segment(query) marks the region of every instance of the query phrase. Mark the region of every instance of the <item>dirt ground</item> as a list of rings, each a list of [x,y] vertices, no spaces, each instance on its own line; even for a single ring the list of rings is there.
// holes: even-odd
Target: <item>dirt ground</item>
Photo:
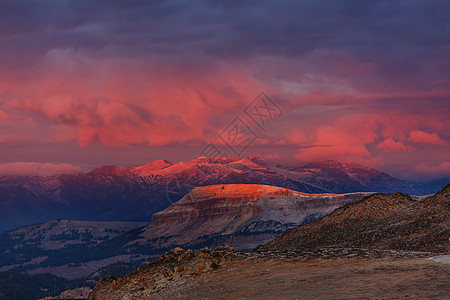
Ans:
[[[327,259],[320,258],[308,259],[246,259],[231,263],[220,269],[212,272],[208,272],[197,277],[183,280],[151,296],[151,299],[450,299],[450,264],[445,264],[424,258],[368,258],[355,257]]]

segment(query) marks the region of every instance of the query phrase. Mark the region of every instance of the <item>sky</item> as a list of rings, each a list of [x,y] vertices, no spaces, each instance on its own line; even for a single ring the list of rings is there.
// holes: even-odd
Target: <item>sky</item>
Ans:
[[[212,153],[212,149],[225,156],[246,156],[257,154],[274,163],[293,166],[313,161],[330,159],[367,165],[403,178],[428,179],[450,175],[450,1],[293,1],[199,0],[187,1],[2,0],[0,4],[0,174],[45,175],[83,172],[101,165],[139,165],[155,159],[166,159],[174,162]]]

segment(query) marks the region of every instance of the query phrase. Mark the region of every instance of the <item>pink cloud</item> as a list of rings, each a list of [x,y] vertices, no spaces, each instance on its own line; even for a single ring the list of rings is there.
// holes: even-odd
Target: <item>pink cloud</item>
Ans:
[[[9,163],[4,163],[0,164],[0,175],[16,175],[39,176],[46,176],[58,174],[67,174],[84,173],[88,171],[88,169],[78,166],[66,163],[49,163],[27,162],[13,162]]]
[[[7,120],[11,120],[12,118],[12,116],[11,116],[2,110],[0,108],[0,122],[3,121]]]
[[[439,164],[435,164],[421,163],[413,168],[416,172],[420,173],[426,176],[441,176],[450,175],[450,162],[444,161]]]
[[[364,92],[351,78],[376,72],[377,68],[371,64],[360,63],[350,57],[324,53],[314,55],[315,62],[325,61],[319,71],[304,61],[293,61],[288,58],[258,58],[240,65],[217,62],[210,65],[183,65],[175,63],[159,63],[122,58],[104,58],[88,57],[74,50],[50,50],[39,64],[26,71],[27,75],[18,70],[7,74],[0,72],[0,119],[5,119],[0,125],[0,143],[18,143],[22,141],[40,143],[67,143],[76,141],[82,146],[97,144],[109,146],[130,146],[137,145],[162,146],[171,144],[198,145],[217,141],[218,134],[260,91],[264,91],[280,103],[286,113],[280,118],[273,121],[254,143],[255,148],[270,145],[289,148],[289,156],[273,157],[274,160],[290,160],[294,157],[304,163],[312,160],[335,159],[374,166],[383,164],[398,152],[407,150],[412,163],[425,158],[424,154],[418,152],[421,145],[408,146],[408,142],[445,145],[443,138],[450,125],[450,121],[444,105],[427,105],[430,98],[437,101],[450,97],[448,90],[414,91],[390,90],[381,94],[375,89]],[[423,132],[419,128],[426,128],[434,133]],[[419,106],[411,105],[408,101],[415,101]]]
[[[393,140],[392,138],[387,138],[389,139],[386,139],[382,142],[377,145],[376,147],[385,151],[406,151],[411,150],[413,149],[409,146],[405,145],[402,143],[398,141]]]
[[[305,118],[297,126],[294,120],[283,128],[286,143],[299,146],[298,153],[294,156],[298,160],[304,162],[314,160],[335,159],[375,166],[386,163],[386,156],[383,152],[390,152],[409,151],[408,159],[423,160],[423,150],[417,150],[406,144],[410,132],[422,126],[439,129],[446,121],[445,117],[439,122],[432,118],[428,118],[423,115],[415,115],[402,114],[394,110],[386,111],[381,109],[369,111],[345,110],[322,113],[321,119],[316,120],[305,113]],[[382,152],[376,151],[376,149],[383,150]]]
[[[445,80],[441,80],[432,82],[433,85],[446,84],[450,84],[450,79],[443,79]]]
[[[52,50],[47,55],[41,67],[35,70],[33,78],[24,78],[22,84],[11,83],[8,92],[13,96],[8,98],[3,105],[18,116],[26,116],[38,121],[56,126],[68,126],[77,132],[80,145],[84,146],[96,143],[113,146],[138,144],[161,145],[199,140],[210,139],[224,126],[216,121],[224,117],[224,123],[241,110],[251,101],[260,90],[271,90],[263,87],[248,73],[226,66],[217,66],[209,73],[175,66],[165,67],[149,62],[102,60],[84,57],[73,51],[65,50]]]
[[[423,143],[441,145],[445,145],[446,143],[445,141],[440,138],[437,134],[433,133],[427,133],[423,131],[417,130],[410,132],[408,139],[409,142],[419,143]]]
[[[373,165],[383,164],[382,158],[373,156],[366,146],[376,141],[377,137],[376,131],[377,127],[377,123],[364,115],[354,114],[356,115],[346,115],[329,121],[325,124],[315,125],[309,129],[310,133],[303,135],[296,133],[294,138],[306,139],[302,144],[308,147],[301,147],[295,157],[296,159],[304,162],[317,160],[336,159],[344,161],[363,163]]]
[[[347,145],[342,145],[322,146],[314,146],[300,149],[294,157],[298,160],[304,162],[318,161],[331,159],[335,159],[339,160],[343,162],[353,162],[362,164],[370,166],[379,166],[384,164],[385,162],[383,158],[379,156],[373,156],[364,145],[359,144]]]

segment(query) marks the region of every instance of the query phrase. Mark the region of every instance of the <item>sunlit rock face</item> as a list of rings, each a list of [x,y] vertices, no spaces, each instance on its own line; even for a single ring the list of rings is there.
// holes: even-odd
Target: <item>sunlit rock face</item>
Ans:
[[[221,243],[234,246],[239,249],[247,249],[270,240],[287,229],[321,218],[335,209],[348,203],[359,200],[366,194],[362,193],[336,194],[308,194],[279,187],[253,184],[225,184],[200,187],[194,189],[180,200],[159,213],[154,214],[150,225],[146,227],[141,235],[143,239],[138,243],[150,243],[156,247],[169,247],[177,245],[192,245],[205,243],[211,246]]]

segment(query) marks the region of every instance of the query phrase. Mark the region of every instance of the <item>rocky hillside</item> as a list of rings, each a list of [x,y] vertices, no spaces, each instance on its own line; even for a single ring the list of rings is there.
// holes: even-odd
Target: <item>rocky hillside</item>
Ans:
[[[326,248],[300,252],[296,251],[239,252],[227,247],[219,247],[215,249],[206,248],[195,251],[178,248],[164,254],[156,261],[127,275],[115,277],[108,276],[99,280],[88,299],[109,299],[113,300],[134,299],[281,299],[388,299],[414,298],[421,299],[447,299],[446,295],[450,292],[448,285],[449,266],[437,263],[430,259],[424,259],[429,253],[364,249]]]
[[[93,222],[62,220],[55,220],[39,224],[24,226],[0,235],[0,272],[12,270],[34,274],[50,273],[70,279],[87,276],[101,268],[119,261],[131,261],[131,256],[121,252],[121,240],[130,236],[149,223],[131,222]],[[133,259],[139,259],[138,255]]]
[[[400,193],[388,194],[376,194],[365,197],[360,201],[346,205],[320,220],[287,231],[282,235],[271,242],[258,248],[258,250],[283,250],[310,249],[327,246],[406,250],[450,253],[450,183],[436,194],[425,198],[420,201],[413,200],[409,195]]]
[[[289,228],[295,227],[307,222],[319,219],[341,206],[361,199],[366,194],[360,193],[338,194],[308,194],[274,186],[250,184],[226,184],[194,188],[190,193],[164,210],[153,215],[151,224],[146,227],[140,235],[143,239],[137,240],[138,244],[149,244],[156,248],[170,248],[176,246],[188,247],[229,245],[239,249],[250,249],[269,241]]]
[[[144,165],[131,167],[102,166],[86,174],[39,177],[13,176],[0,176],[0,232],[24,225],[42,222],[58,218],[82,220],[121,221],[148,221],[151,215],[166,208],[172,203],[176,202],[195,187],[219,184],[261,184],[277,186],[308,193],[388,192],[402,191],[418,195],[431,194],[439,189],[434,183],[425,184],[400,180],[380,171],[354,164],[345,164],[333,161],[313,163],[301,167],[288,169],[273,165],[256,156],[243,158],[209,158],[203,157],[175,163],[164,160],[157,160]]]
[[[40,249],[47,250],[55,250],[64,248],[70,245],[88,244],[94,246],[104,241],[112,239],[122,234],[134,229],[144,227],[148,223],[140,222],[93,222],[65,220],[59,219],[39,224],[24,226],[7,232],[0,236],[0,239],[5,242],[8,241],[13,244],[12,248],[21,248],[33,246]]]
[[[160,256],[159,260],[149,264],[149,265],[125,276],[117,277],[112,277],[108,276],[100,279],[93,291],[87,299],[145,299],[163,289],[169,289],[174,286],[182,285],[185,280],[191,277],[219,268],[237,257],[233,249],[228,247],[218,247],[214,249],[205,248],[195,251],[189,250],[185,251],[181,248],[177,248]]]

